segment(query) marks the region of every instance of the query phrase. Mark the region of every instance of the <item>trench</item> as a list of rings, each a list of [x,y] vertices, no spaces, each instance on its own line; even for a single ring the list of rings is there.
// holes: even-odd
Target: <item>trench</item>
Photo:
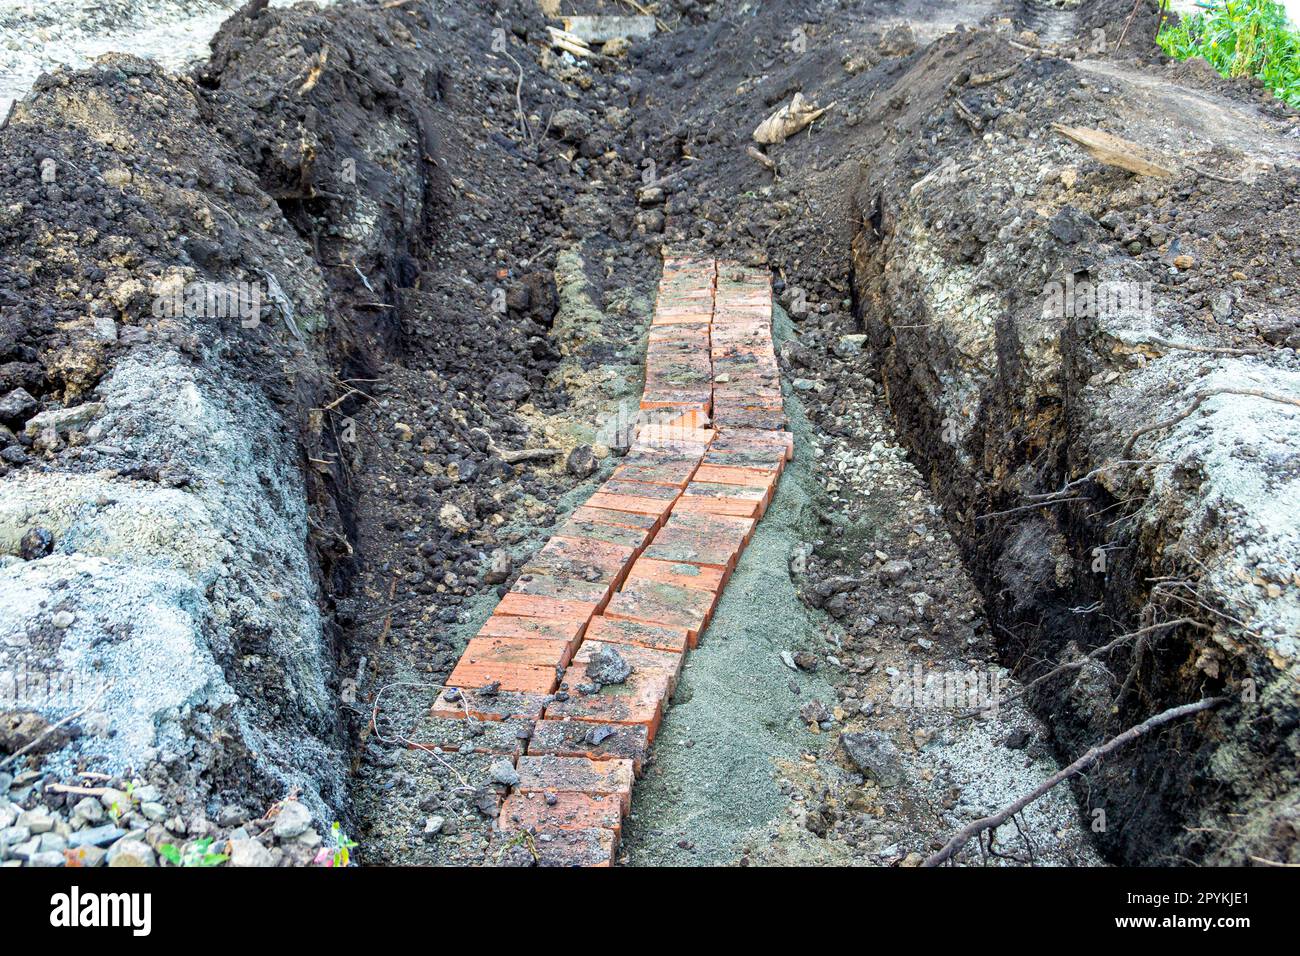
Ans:
[[[634,795],[619,864],[917,864],[965,821],[1003,806],[1106,735],[1192,696],[1233,696],[1246,678],[1263,686],[1266,708],[1168,729],[1051,794],[1018,820],[1025,828],[961,859],[1007,865],[1220,862],[1289,851],[1280,809],[1290,800],[1296,707],[1262,654],[1231,644],[1224,621],[1237,605],[1197,591],[1195,608],[1168,599],[1157,582],[1212,554],[1165,562],[1162,540],[1180,534],[1182,517],[1149,509],[1194,493],[1185,475],[1088,482],[1064,505],[1024,506],[1091,473],[1113,449],[1097,436],[1095,381],[1116,367],[1096,341],[1110,331],[1081,320],[1054,331],[1059,362],[1042,375],[1026,304],[1067,252],[1101,275],[1123,229],[1098,225],[1110,197],[1069,196],[1082,212],[1036,224],[1014,260],[970,278],[1000,227],[985,207],[1012,187],[955,181],[951,171],[1007,135],[1027,150],[1042,144],[1022,131],[1058,115],[1005,77],[1064,100],[1088,68],[1009,44],[1002,28],[949,31],[949,20],[990,13],[984,4],[951,4],[929,16],[910,3],[863,3],[841,37],[818,4],[692,22],[585,71],[535,50],[546,19],[529,3],[511,9],[515,56],[484,58],[472,30],[497,21],[474,9],[266,11],[227,22],[195,76],[202,119],[272,204],[276,244],[296,239],[293,264],[321,318],[308,349],[268,339],[231,346],[241,383],[304,367],[268,391],[295,437],[281,444],[302,474],[304,542],[319,600],[329,706],[305,715],[258,712],[273,737],[308,730],[314,750],[292,754],[293,771],[220,752],[196,786],[214,808],[238,792],[265,805],[302,786],[318,822],[341,819],[362,864],[483,864],[495,837],[487,755],[453,763],[420,745],[430,710],[458,656],[540,545],[619,463],[606,424],[640,387],[661,256],[687,249],[768,269],[780,301],[774,330],[797,455],[681,682]],[[991,720],[970,720],[958,709],[893,703],[902,674],[1002,672],[1006,693],[1147,624],[1156,630],[1105,660],[1042,684]],[[777,169],[738,159],[754,121],[797,90],[843,103],[844,119],[767,150]],[[1082,42],[1105,17],[1026,2],[1011,5],[1010,22],[1047,47]],[[273,626],[259,620],[217,662],[246,701],[279,688],[239,677],[246,660],[274,655]],[[964,366],[972,340],[934,290],[950,287],[988,306],[987,367]],[[1225,137],[1259,126],[1274,157],[1287,155],[1280,133],[1217,87],[1187,99],[1231,118]],[[192,246],[186,260],[206,266],[269,261],[219,244]],[[1102,194],[1147,188],[1060,153]],[[820,40],[798,56],[784,44],[794,15]],[[1179,198],[1204,214],[1211,190],[1178,181]],[[1228,840],[1210,832],[1243,807],[1251,823]],[[1266,187],[1288,196],[1295,183],[1281,162]],[[242,244],[262,213],[239,209]],[[971,78],[986,63],[1006,68],[1003,79]],[[268,87],[301,91],[283,102],[263,94]],[[871,743],[864,759],[844,739]],[[1144,237],[1148,260],[1166,251]]]

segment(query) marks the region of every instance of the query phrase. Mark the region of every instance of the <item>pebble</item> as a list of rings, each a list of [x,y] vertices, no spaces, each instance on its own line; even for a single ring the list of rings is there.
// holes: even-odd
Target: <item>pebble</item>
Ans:
[[[521,779],[512,762],[507,759],[501,759],[492,763],[489,771],[491,780],[496,783],[508,786],[517,786]]]
[[[157,865],[154,851],[143,841],[128,837],[118,841],[107,851],[107,865],[112,868],[133,867],[153,867]]]
[[[85,829],[72,833],[68,839],[69,846],[73,848],[92,847],[104,847],[114,843],[126,835],[126,831],[112,824],[106,824]]]
[[[289,839],[297,837],[305,833],[311,824],[311,813],[302,803],[295,801],[288,801],[282,806],[273,826],[273,834],[280,839]]]
[[[40,835],[50,832],[54,827],[54,818],[47,812],[40,808],[22,812],[18,818],[17,825],[28,829],[32,835]]]
[[[273,865],[273,860],[271,852],[257,840],[248,838],[230,840],[229,865],[233,867],[269,867]]]
[[[102,822],[105,815],[102,805],[95,799],[91,797],[84,797],[75,804],[73,810],[73,818],[93,826]]]

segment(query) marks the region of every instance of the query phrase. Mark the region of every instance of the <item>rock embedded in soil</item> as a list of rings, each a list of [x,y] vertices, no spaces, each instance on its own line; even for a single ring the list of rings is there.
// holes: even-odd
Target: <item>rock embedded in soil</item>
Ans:
[[[596,470],[597,461],[591,445],[578,445],[570,452],[566,460],[566,469],[570,475],[579,478],[587,478]]]
[[[902,771],[898,750],[887,734],[877,731],[864,731],[853,733],[842,733],[839,739],[841,747],[854,767],[870,780],[874,780],[883,787],[897,787],[902,781]]]

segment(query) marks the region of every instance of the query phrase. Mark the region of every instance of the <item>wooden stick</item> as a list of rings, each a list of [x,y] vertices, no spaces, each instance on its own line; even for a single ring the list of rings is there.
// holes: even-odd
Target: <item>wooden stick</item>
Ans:
[[[994,829],[1064,781],[1088,768],[1098,760],[1153,729],[1186,716],[1213,708],[1225,702],[1225,698],[1215,697],[1168,709],[1125,731],[1105,743],[1095,746],[1067,767],[1059,771],[1035,789],[996,813],[976,820],[959,831],[939,850],[922,863],[922,867],[936,867],[949,860],[972,839],[986,830]]]

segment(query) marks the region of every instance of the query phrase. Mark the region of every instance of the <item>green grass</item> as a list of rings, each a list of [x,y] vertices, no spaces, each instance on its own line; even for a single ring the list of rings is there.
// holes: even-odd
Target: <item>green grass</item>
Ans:
[[[1284,9],[1272,0],[1219,0],[1198,4],[1201,10],[1174,23],[1167,16],[1168,0],[1162,0],[1162,20],[1156,42],[1167,54],[1179,60],[1197,56],[1205,59],[1222,75],[1230,78],[1259,77],[1278,99],[1300,109],[1300,34],[1289,27]]]

